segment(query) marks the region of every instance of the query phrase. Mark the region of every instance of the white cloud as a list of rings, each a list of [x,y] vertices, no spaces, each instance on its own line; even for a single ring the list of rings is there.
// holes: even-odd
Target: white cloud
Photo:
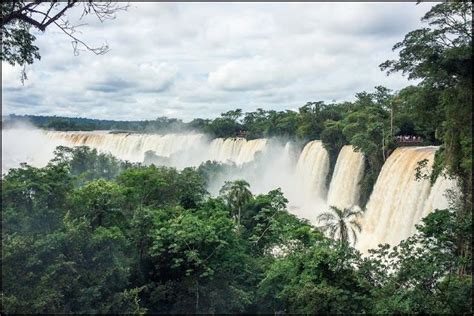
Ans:
[[[261,89],[272,85],[283,84],[289,80],[288,76],[284,74],[283,69],[275,60],[265,59],[258,56],[250,59],[243,59],[230,61],[221,66],[215,71],[209,72],[209,83],[216,88],[227,90],[252,90]]]
[[[89,25],[82,28],[82,38],[95,47],[107,41],[112,51],[103,56],[96,56],[86,51],[74,57],[69,39],[58,30],[50,29],[36,37],[43,58],[28,68],[29,79],[23,87],[19,80],[20,69],[2,63],[3,113],[61,115],[119,119],[147,119],[167,115],[189,120],[195,117],[216,117],[219,113],[238,107],[248,111],[258,107],[279,109],[296,108],[308,101],[352,99],[355,93],[381,85],[398,90],[409,83],[399,75],[387,77],[378,68],[379,63],[396,56],[391,47],[409,31],[420,26],[419,20],[432,4],[396,3],[132,3],[129,11],[119,13],[116,19],[100,23],[90,17],[84,19]]]

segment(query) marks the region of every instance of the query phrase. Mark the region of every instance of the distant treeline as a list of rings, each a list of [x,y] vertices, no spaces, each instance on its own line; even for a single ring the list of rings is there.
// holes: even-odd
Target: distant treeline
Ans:
[[[139,132],[151,132],[174,131],[180,130],[185,128],[189,128],[187,124],[178,119],[163,117],[158,118],[154,120],[134,121],[125,121],[105,120],[75,117],[47,116],[25,115],[18,115],[12,114],[5,117],[3,121],[3,127],[7,128],[19,122],[29,123],[37,127],[45,129],[52,129],[60,131],[76,131],[109,130],[116,131]]]
[[[23,115],[11,114],[3,118],[3,127],[6,128],[18,122],[27,122],[39,128],[63,131],[76,131],[109,130],[114,131],[154,133],[188,131],[197,131],[209,134],[214,137],[244,137],[248,139],[275,137],[282,137],[294,139],[309,140],[324,138],[324,134],[334,134],[336,129],[340,132],[339,136],[347,138],[342,143],[349,143],[352,132],[343,133],[344,128],[355,123],[362,129],[366,129],[367,125],[376,130],[382,143],[382,135],[384,130],[386,138],[398,135],[417,135],[425,139],[427,144],[441,143],[436,136],[436,129],[440,127],[443,117],[435,114],[428,114],[422,103],[419,107],[413,100],[421,93],[420,88],[411,86],[395,93],[385,87],[377,86],[374,92],[361,92],[356,94],[356,100],[352,102],[326,103],[322,101],[308,102],[295,111],[289,110],[280,111],[258,108],[254,111],[244,112],[239,108],[222,113],[214,119],[207,119],[197,118],[187,123],[175,118],[159,117],[153,120],[135,120],[127,121],[105,120],[76,117]]]

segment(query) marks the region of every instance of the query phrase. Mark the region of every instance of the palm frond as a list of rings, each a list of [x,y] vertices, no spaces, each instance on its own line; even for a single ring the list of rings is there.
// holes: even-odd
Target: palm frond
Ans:
[[[340,210],[342,209],[335,207],[337,206],[330,206],[330,210],[338,216],[336,217],[343,218],[344,210]]]
[[[344,216],[346,218],[352,217],[353,216],[358,217],[362,215],[362,214],[359,210],[349,209],[345,209]]]
[[[355,228],[351,228],[351,231],[353,236],[354,246],[357,242],[357,235],[354,229]]]
[[[331,226],[329,234],[330,237],[334,239],[334,238],[337,233],[338,229],[339,229],[337,225],[332,225],[334,226]]]
[[[362,230],[361,224],[358,222],[356,221],[358,220],[353,220],[349,223],[353,226],[356,227],[359,232],[363,231]]]
[[[323,221],[327,222],[336,220],[335,219],[335,215],[329,212],[325,212],[316,217],[319,222]]]

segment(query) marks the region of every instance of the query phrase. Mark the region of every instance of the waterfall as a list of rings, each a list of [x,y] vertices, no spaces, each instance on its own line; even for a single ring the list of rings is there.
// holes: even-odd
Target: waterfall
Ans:
[[[226,139],[218,138],[211,141],[203,134],[168,134],[160,135],[156,134],[110,133],[106,131],[80,132],[67,132],[47,131],[46,134],[50,139],[58,140],[61,145],[70,146],[88,146],[96,149],[102,152],[110,153],[120,159],[135,162],[143,162],[146,151],[153,151],[157,156],[171,158],[170,164],[176,167],[197,166],[202,162],[208,160],[213,160],[221,162],[230,162],[240,165],[252,161],[256,153],[264,150],[267,140],[265,139],[247,140],[243,138],[228,138]]]
[[[297,176],[301,178],[304,185],[305,189],[309,195],[324,199],[326,194],[326,177],[329,170],[329,156],[321,141],[312,141],[307,143],[300,155],[297,163],[296,170]]]
[[[427,159],[426,171],[431,172],[434,157],[437,147],[430,147],[399,147],[389,157],[382,168],[377,180],[363,216],[360,221],[363,230],[355,247],[364,252],[371,248],[376,248],[378,244],[387,244],[395,245],[412,234],[414,226],[418,221],[417,214],[423,213],[424,203],[430,192],[430,179],[415,180],[417,162]]]
[[[440,174],[437,178],[430,191],[430,193],[424,205],[423,212],[419,217],[420,220],[436,209],[446,209],[451,208],[452,204],[456,204],[457,200],[459,197],[459,188],[457,183],[455,179],[451,178],[444,174]]]
[[[63,132],[49,131],[45,134],[52,139],[59,140],[63,145],[74,146],[88,146],[96,149],[100,151],[109,153],[120,159],[135,162],[143,162],[145,152],[152,151],[158,156],[169,157],[174,154],[183,150],[192,150],[204,145],[207,141],[207,137],[203,134],[167,134],[163,135],[153,134],[140,134],[110,133],[101,131],[85,132]],[[197,165],[199,159],[192,158],[200,158],[190,154],[187,163],[190,165]]]
[[[177,134],[166,134],[110,133],[106,131],[78,132],[65,132],[24,129],[2,130],[2,174],[24,161],[38,167],[44,166],[53,155],[55,146],[87,146],[113,155],[120,159],[143,163],[147,151],[153,151],[157,157],[155,163],[181,168],[198,165],[208,159],[237,165],[226,170],[209,184],[209,192],[217,194],[224,181],[243,179],[249,181],[253,194],[261,194],[277,188],[281,189],[289,201],[288,206],[290,212],[317,225],[316,217],[331,205],[341,208],[357,205],[359,198],[359,183],[364,171],[364,156],[349,146],[344,146],[339,153],[328,191],[325,184],[329,168],[329,155],[320,141],[310,141],[300,153],[295,143],[272,139],[247,140],[243,138],[219,138],[211,140],[205,135],[197,133]],[[382,242],[394,245],[413,234],[417,223],[436,208],[443,209],[450,206],[445,194],[448,189],[456,189],[456,181],[440,175],[431,188],[428,179],[415,180],[415,169],[419,160],[428,159],[426,173],[430,172],[437,147],[402,147],[396,149],[388,158],[381,170],[361,221],[362,228],[356,248],[364,252]]]
[[[339,208],[348,208],[358,204],[360,189],[359,183],[362,178],[364,171],[364,157],[362,153],[354,151],[354,147],[347,145],[342,147],[337,159],[328,193],[327,204],[330,206],[335,206]]]
[[[315,224],[317,215],[321,212],[325,211],[326,205],[325,201],[326,195],[326,179],[329,169],[329,156],[321,141],[311,141],[304,147],[299,157],[296,167],[296,174],[302,194],[301,201],[302,205],[295,207],[295,214],[309,220]]]
[[[244,138],[217,138],[211,141],[210,148],[210,153],[209,160],[213,160],[226,163],[227,162],[231,162],[237,165],[241,165],[248,162],[252,161],[254,158],[256,153],[264,150],[266,145],[267,141],[266,139],[257,139],[248,141]]]

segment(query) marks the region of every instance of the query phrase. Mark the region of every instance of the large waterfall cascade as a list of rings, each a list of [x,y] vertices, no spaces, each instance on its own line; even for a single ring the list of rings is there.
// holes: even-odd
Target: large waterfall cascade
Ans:
[[[51,139],[57,140],[65,145],[74,146],[88,146],[96,149],[102,152],[110,153],[120,159],[135,162],[142,162],[146,151],[153,151],[157,156],[168,157],[185,149],[190,150],[204,145],[208,138],[203,134],[166,134],[162,135],[156,134],[113,133],[104,131],[82,132],[65,132],[49,131],[45,134]],[[194,161],[190,161],[190,165],[194,165]]]
[[[142,162],[147,151],[153,151],[157,156],[168,157],[175,156],[173,160],[175,167],[195,166],[206,160],[213,160],[221,162],[232,162],[238,165],[251,161],[257,152],[265,149],[266,139],[258,139],[248,141],[242,138],[230,138],[226,139],[218,138],[210,141],[206,135],[202,134],[137,134],[98,132],[62,132],[50,131],[45,134],[52,139],[57,139],[65,145],[80,146],[88,146],[113,155],[123,160],[128,160],[134,162]]]
[[[365,211],[361,220],[362,232],[359,237],[359,241],[356,247],[363,252],[384,243],[395,245],[412,234],[414,226],[424,211],[425,202],[429,196],[431,188],[429,179],[416,179],[416,169],[420,161],[427,159],[426,171],[431,172],[434,157],[437,147],[399,147],[389,157],[382,168],[374,187]]]
[[[321,141],[314,140],[306,144],[299,157],[296,168],[296,175],[301,178],[308,198],[313,197],[321,199],[325,199],[327,194],[326,185],[326,179],[329,168],[329,156]]]
[[[427,215],[432,211],[436,209],[447,209],[453,206],[458,202],[459,194],[460,190],[458,184],[455,179],[449,177],[445,174],[441,173],[437,178],[435,182],[431,188],[430,193],[424,205],[423,211],[418,217],[416,221],[417,222]]]
[[[220,138],[217,138],[211,141],[210,148],[210,154],[209,159],[221,162],[232,162],[239,165],[249,162],[253,160],[256,153],[264,150],[267,140],[263,139],[247,140],[243,138],[228,138],[224,139]]]
[[[308,219],[312,224],[317,224],[316,219],[317,215],[324,211],[326,207],[325,201],[327,192],[326,183],[326,179],[329,169],[329,156],[321,141],[315,140],[307,143],[300,153],[293,171],[291,175],[286,178],[287,183],[283,187],[283,192],[287,195],[290,202],[289,207],[290,211],[301,218]],[[285,172],[275,168],[274,173]],[[285,146],[284,154],[288,151],[289,147]]]
[[[238,168],[222,176],[209,191],[216,193],[225,180],[244,179],[250,183],[252,191],[257,194],[266,192],[279,187],[288,199],[290,212],[317,225],[316,219],[317,215],[332,205],[342,208],[357,205],[359,198],[359,183],[364,171],[364,156],[349,146],[343,146],[337,160],[329,188],[325,188],[329,167],[329,156],[320,141],[310,141],[299,151],[293,142],[282,143],[274,139],[266,139],[246,140],[242,138],[210,139],[204,134],[158,134],[112,133],[105,131],[81,132],[67,132],[27,130],[2,130],[2,173],[6,172],[13,167],[18,167],[20,162],[26,162],[38,167],[44,166],[51,157],[55,146],[78,146],[85,145],[103,152],[107,152],[121,159],[142,163],[146,152],[151,150],[157,155],[163,157],[169,165],[179,168],[198,165],[207,160],[234,163]],[[415,224],[434,209],[449,207],[445,192],[456,187],[455,181],[440,175],[432,188],[428,180],[415,180],[415,170],[418,162],[424,159],[428,160],[427,168],[430,172],[437,147],[399,147],[389,156],[380,173],[371,196],[361,219],[362,229],[356,248],[364,252],[382,243],[396,244],[415,232]],[[255,159],[258,154],[262,155],[259,159]]]
[[[360,193],[360,182],[364,173],[364,158],[363,154],[354,150],[353,146],[349,145],[345,145],[341,150],[338,156],[335,166],[329,189],[327,201],[328,206],[334,206],[340,208],[349,208],[358,205]]]

